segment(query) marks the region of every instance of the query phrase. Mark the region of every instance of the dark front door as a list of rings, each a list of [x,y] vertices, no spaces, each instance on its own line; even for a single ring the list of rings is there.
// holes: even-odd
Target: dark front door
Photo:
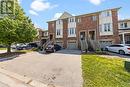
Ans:
[[[50,40],[54,39],[53,38],[53,35],[51,33],[50,35]]]
[[[80,32],[80,38],[81,40],[85,40],[85,32]]]

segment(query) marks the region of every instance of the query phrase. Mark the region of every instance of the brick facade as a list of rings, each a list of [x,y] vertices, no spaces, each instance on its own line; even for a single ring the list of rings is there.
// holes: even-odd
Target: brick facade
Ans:
[[[56,36],[56,20],[54,21],[49,21],[48,23],[48,27],[49,35],[51,35],[52,33],[53,37],[54,42],[59,41],[63,43],[63,47],[66,48],[67,48],[67,43],[70,42],[76,41],[77,44],[80,49],[80,32],[85,32],[86,38],[89,38],[89,33],[90,31],[94,31],[95,33],[95,39],[98,41],[106,39],[105,40],[109,39],[107,40],[112,40],[113,44],[118,43],[119,43],[118,25],[118,9],[110,9],[111,13],[112,13],[113,29],[113,35],[106,35],[102,36],[100,35],[99,24],[99,16],[101,12],[99,12],[88,14],[83,15],[75,16],[76,20],[75,19],[76,23],[76,37],[68,37],[68,18],[63,19],[59,19],[63,21],[63,38],[58,38],[54,37]],[[96,18],[96,20],[93,20],[92,17],[95,16]],[[78,22],[78,19],[80,19],[80,22]]]

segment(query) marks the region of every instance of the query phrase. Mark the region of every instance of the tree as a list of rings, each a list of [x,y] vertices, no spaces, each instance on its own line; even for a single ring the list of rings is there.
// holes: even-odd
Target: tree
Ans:
[[[7,52],[11,52],[11,44],[16,43],[25,43],[33,41],[33,40],[36,36],[37,32],[34,26],[29,18],[30,17],[25,16],[25,13],[24,13],[22,8],[21,8],[17,2],[17,0],[16,0],[16,4],[15,2],[16,7],[14,8],[16,8],[15,11],[16,12],[15,15],[9,15],[5,17],[0,20],[0,42],[3,44],[7,45]]]
[[[4,19],[0,20],[0,42],[1,42],[6,45],[7,45],[7,52],[11,52],[11,44],[14,43],[25,43],[33,41],[34,37],[35,39],[36,33],[37,33],[35,28],[34,28],[32,24],[31,24],[26,20],[23,22],[22,22],[18,20],[14,20],[6,17],[7,18],[2,18]]]

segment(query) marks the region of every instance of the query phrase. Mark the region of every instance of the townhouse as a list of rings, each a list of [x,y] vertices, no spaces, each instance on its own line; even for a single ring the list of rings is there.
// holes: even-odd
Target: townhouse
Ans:
[[[119,29],[120,43],[125,44],[130,44],[130,19],[126,19],[122,20],[119,20],[118,25]]]
[[[37,36],[37,40],[39,43],[41,47],[45,42],[46,44],[46,42],[48,39],[48,30],[44,30],[39,28],[37,28],[37,33],[38,31]]]
[[[65,11],[58,19],[49,21],[47,22],[48,24],[48,29],[49,39],[55,43],[60,45],[64,48],[69,49],[77,49],[86,48],[90,50],[97,50],[95,49],[99,47],[101,48],[105,47],[107,45],[119,43],[120,41],[118,29],[118,10],[121,8],[112,8],[114,9],[109,9],[93,13],[85,14],[81,15],[73,16]]]

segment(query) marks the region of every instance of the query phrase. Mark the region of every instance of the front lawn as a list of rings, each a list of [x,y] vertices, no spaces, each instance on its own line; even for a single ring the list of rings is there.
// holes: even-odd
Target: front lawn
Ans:
[[[96,55],[82,55],[82,62],[83,78],[84,80],[83,87],[130,87],[130,72],[129,74],[126,70],[125,72],[124,65],[124,61],[121,59],[113,59],[100,57]]]
[[[7,50],[7,48],[0,48],[0,50]]]

